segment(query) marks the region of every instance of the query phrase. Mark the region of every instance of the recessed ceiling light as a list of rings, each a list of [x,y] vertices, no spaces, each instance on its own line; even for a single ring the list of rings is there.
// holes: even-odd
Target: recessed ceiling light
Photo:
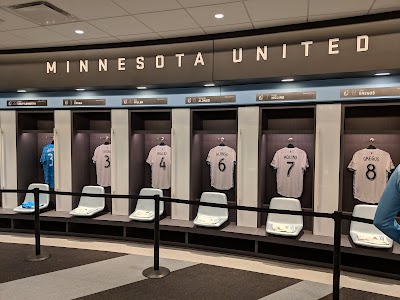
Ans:
[[[213,83],[208,83],[203,85],[205,86],[203,87],[212,87],[216,85]]]
[[[20,89],[22,90],[17,90],[18,93],[25,93],[27,91],[25,90]]]
[[[83,88],[77,88],[74,90],[79,91],[85,91],[85,89]]]
[[[295,80],[292,78],[286,78],[288,79],[283,79],[280,81],[285,82],[292,82]]]
[[[75,33],[80,34],[84,34],[84,31],[82,30],[75,30]]]
[[[382,72],[380,73],[376,73],[375,76],[387,76],[392,74],[388,72]]]
[[[138,86],[137,89],[142,90],[147,89],[147,87],[143,86]]]
[[[215,13],[215,18],[220,19],[224,18],[224,15],[220,13],[216,14]]]

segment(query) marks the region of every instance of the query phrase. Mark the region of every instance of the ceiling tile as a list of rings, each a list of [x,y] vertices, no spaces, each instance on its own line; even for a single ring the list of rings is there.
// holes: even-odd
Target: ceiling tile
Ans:
[[[68,38],[76,40],[84,40],[89,39],[109,37],[109,34],[106,33],[97,28],[92,25],[85,22],[77,22],[73,23],[49,26],[45,27],[47,28],[68,37]],[[74,31],[78,29],[83,30],[85,34],[76,34]]]
[[[158,12],[138,15],[134,16],[146,25],[152,29],[157,32],[161,31],[178,30],[184,29],[199,28],[198,24],[194,21],[186,11],[182,9],[178,10],[174,10],[162,12]]]
[[[147,27],[139,21],[132,16],[122,16],[124,17],[109,18],[89,21],[89,23],[113,36],[128,35],[146,33],[152,32],[152,30]]]
[[[172,38],[179,37],[190,36],[205,35],[205,32],[200,28],[196,28],[194,29],[190,29],[174,31],[162,32],[158,32],[159,35],[164,38]]]
[[[57,42],[55,43],[41,44],[40,47],[60,47],[73,46],[77,46],[82,44],[82,43],[78,41],[72,40],[73,41]]]
[[[110,0],[47,0],[51,3],[71,14],[83,20],[88,20],[128,15],[128,13],[116,4]]]
[[[48,43],[57,42],[61,42],[70,40],[70,39],[66,37],[48,29],[44,27],[37,27],[39,28],[22,29],[20,30],[10,31],[10,33],[14,34],[20,37],[25,39],[31,43],[43,44]]]
[[[330,14],[314,16],[309,16],[308,21],[311,22],[336,19],[351,17],[365,15],[369,14],[368,13],[368,11],[357,11],[359,12],[354,12],[335,14]]]
[[[101,44],[116,43],[120,43],[120,40],[114,37],[107,37],[105,38],[90,39],[84,40],[80,40],[80,43],[83,44]]]
[[[1,47],[16,46],[20,46],[24,45],[29,44],[29,41],[18,36],[16,36],[8,32],[0,32],[0,45]]]
[[[393,8],[393,10],[398,9],[400,9],[400,1],[398,0],[376,0],[372,8],[372,10],[387,8]]]
[[[222,26],[222,25],[237,24],[251,22],[249,18],[243,3],[239,2],[231,3],[199,7],[191,8],[187,9],[188,13],[192,16],[201,27]],[[224,18],[218,19],[214,17],[216,13],[220,13],[224,14]]]
[[[181,5],[186,8],[186,7],[190,7],[203,6],[217,4],[233,2],[241,2],[237,0],[178,0]]]
[[[272,20],[294,18],[307,16],[308,10],[308,5],[307,0],[267,0],[269,1],[261,0],[250,0],[244,2],[251,19],[254,22],[268,20]]]
[[[230,32],[248,30],[253,29],[253,27],[252,23],[245,23],[241,24],[237,24],[220,26],[210,27],[203,27],[203,30],[208,34],[212,34],[224,32]]]
[[[130,35],[122,36],[117,36],[118,39],[124,42],[137,41],[150,40],[161,39],[161,36],[156,33],[149,33],[147,34]]]
[[[178,9],[183,7],[175,0],[134,0],[136,1],[128,0],[115,0],[113,1],[131,14],[136,14],[153,12]]]
[[[257,28],[265,28],[281,26],[288,25],[304,23],[307,23],[307,17],[298,17],[300,18],[295,18],[281,19],[265,21],[253,22],[254,27]]]
[[[40,26],[32,22],[26,20],[11,13],[4,10],[0,9],[0,19],[4,21],[0,23],[0,31],[4,31],[11,30],[36,27]]]
[[[365,0],[361,1],[359,0],[337,0],[333,1],[331,0],[310,0],[309,15],[316,15],[331,14],[346,13],[354,11],[362,11],[369,10],[373,4],[374,0]]]
[[[400,10],[400,6],[399,8],[388,7],[386,8],[373,9],[368,13],[371,14],[375,14],[379,13],[390,12]]]

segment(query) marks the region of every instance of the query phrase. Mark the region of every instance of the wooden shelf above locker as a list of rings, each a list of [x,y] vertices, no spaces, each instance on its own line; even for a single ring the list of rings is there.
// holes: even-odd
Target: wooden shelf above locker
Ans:
[[[98,129],[96,130],[75,130],[75,133],[82,133],[89,134],[93,133],[104,134],[111,134],[110,131],[103,129],[104,130]]]
[[[237,131],[233,130],[196,130],[195,129],[194,134],[216,134],[220,135],[227,134],[237,134]]]
[[[314,134],[314,131],[312,130],[263,130],[262,133],[265,134]]]
[[[169,129],[156,129],[154,130],[134,130],[133,129],[132,134],[171,134],[171,130]]]

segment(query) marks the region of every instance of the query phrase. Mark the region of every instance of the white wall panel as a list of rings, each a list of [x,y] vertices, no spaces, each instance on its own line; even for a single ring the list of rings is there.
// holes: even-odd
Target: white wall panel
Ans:
[[[258,203],[258,181],[259,133],[259,107],[240,107],[238,110],[238,140],[237,163],[237,204],[240,205],[253,207],[257,207]],[[237,211],[237,226],[257,227],[257,212]]]
[[[16,111],[0,111],[1,132],[0,143],[1,149],[1,173],[0,177],[1,181],[1,189],[17,189],[17,159],[16,142],[17,138],[16,123]],[[2,208],[14,208],[18,205],[17,194],[12,193],[4,193],[2,197]]]
[[[190,155],[191,151],[190,147],[191,143],[190,120],[191,115],[190,113],[190,109],[172,109],[172,138],[171,145],[172,151],[171,156],[172,160],[171,171],[171,197],[182,199],[189,199],[190,195]],[[172,203],[172,209],[171,218],[174,219],[189,220],[189,205]]]
[[[331,213],[338,209],[339,201],[340,154],[341,130],[341,104],[322,104],[316,106],[316,146],[315,167],[314,210],[317,212],[324,212]],[[328,236],[333,236],[334,230],[334,225],[333,220],[318,218],[314,218],[314,234]]]
[[[129,123],[129,110],[111,110],[111,117],[112,126],[111,145],[111,192],[114,194],[129,194]],[[118,215],[129,215],[129,199],[113,199],[112,206],[112,213]]]
[[[54,142],[55,148],[55,190],[59,191],[72,192],[72,166],[71,162],[72,152],[72,115],[70,110],[57,110],[54,112],[55,126]],[[56,211],[68,211],[72,210],[72,196],[57,195],[56,200]]]

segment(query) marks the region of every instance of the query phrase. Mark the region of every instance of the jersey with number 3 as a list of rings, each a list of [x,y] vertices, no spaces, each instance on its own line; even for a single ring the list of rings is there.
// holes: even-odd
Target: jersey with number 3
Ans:
[[[385,188],[388,178],[388,173],[395,168],[389,153],[379,149],[363,149],[354,153],[353,157],[347,168],[354,172],[353,179],[353,190],[354,198],[367,203],[378,203]]]
[[[236,160],[236,151],[228,146],[216,146],[209,151],[207,159],[207,162],[210,166],[211,186],[219,190],[228,190],[234,187],[234,167]]]
[[[108,187],[111,186],[111,144],[102,144],[95,149],[94,154],[92,159],[96,166],[97,184],[104,187]]]
[[[50,188],[54,188],[54,144],[48,144],[43,148],[40,160],[40,162],[43,166],[44,172],[44,182],[50,186]]]
[[[288,148],[286,147],[281,149],[276,152],[270,165],[277,170],[277,193],[285,197],[289,197],[298,198],[302,195],[303,189],[303,182],[304,172],[309,166],[306,152],[303,150],[296,147],[294,148]]]
[[[146,161],[151,166],[152,182],[152,187],[160,189],[169,189],[171,186],[171,148],[167,145],[157,145],[150,150],[148,157]]]

